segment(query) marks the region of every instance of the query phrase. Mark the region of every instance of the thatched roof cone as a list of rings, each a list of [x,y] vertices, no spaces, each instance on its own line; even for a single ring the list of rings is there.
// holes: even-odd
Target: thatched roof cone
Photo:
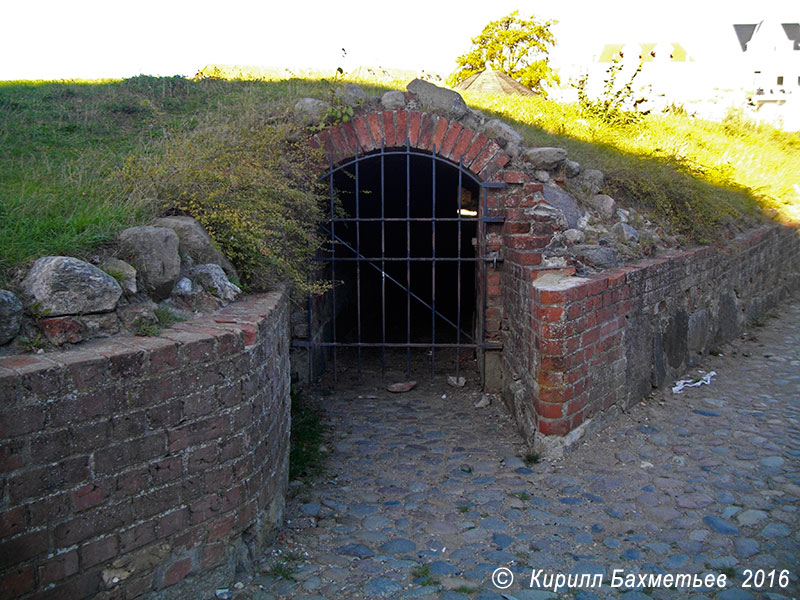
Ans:
[[[457,91],[465,91],[489,94],[503,94],[536,95],[533,91],[516,81],[506,74],[498,71],[486,70],[473,75],[456,85],[453,89]]]

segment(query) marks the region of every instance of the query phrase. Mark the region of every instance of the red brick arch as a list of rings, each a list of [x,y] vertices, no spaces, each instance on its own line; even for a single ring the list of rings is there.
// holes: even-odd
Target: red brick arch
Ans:
[[[368,153],[382,148],[402,147],[407,143],[411,148],[427,151],[435,151],[437,155],[457,163],[462,158],[462,166],[479,178],[490,177],[508,164],[511,159],[493,139],[444,117],[431,113],[401,110],[371,112],[357,117],[351,121],[327,129],[314,136],[312,143],[324,150],[336,164],[355,155]]]

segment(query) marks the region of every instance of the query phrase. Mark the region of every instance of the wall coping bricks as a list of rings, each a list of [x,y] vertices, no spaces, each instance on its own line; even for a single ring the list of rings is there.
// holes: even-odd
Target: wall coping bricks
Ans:
[[[248,561],[249,551],[244,541],[262,543],[281,516],[288,475],[289,383],[288,345],[278,342],[289,337],[287,295],[280,291],[245,298],[213,315],[177,324],[155,337],[121,337],[90,341],[66,352],[0,357],[0,590],[13,590],[14,598],[134,598],[157,591],[159,598],[190,594],[203,598],[212,583],[229,581],[237,564]]]

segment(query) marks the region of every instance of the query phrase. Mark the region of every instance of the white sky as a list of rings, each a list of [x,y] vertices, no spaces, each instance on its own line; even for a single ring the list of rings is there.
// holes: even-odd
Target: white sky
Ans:
[[[520,15],[559,20],[555,57],[566,62],[589,62],[605,43],[632,41],[677,41],[699,60],[739,52],[732,23],[754,23],[769,17],[785,22],[800,22],[800,0],[554,0],[550,2],[491,0],[485,2],[429,0],[331,0],[321,1],[261,0],[132,0],[4,0],[0,8],[0,80],[123,77],[139,74],[191,76],[206,63],[328,69],[341,65],[347,70],[362,65],[425,70],[447,74],[455,67],[454,58],[469,49],[470,41],[489,22],[519,8]],[[345,62],[340,58],[343,46],[348,51]]]

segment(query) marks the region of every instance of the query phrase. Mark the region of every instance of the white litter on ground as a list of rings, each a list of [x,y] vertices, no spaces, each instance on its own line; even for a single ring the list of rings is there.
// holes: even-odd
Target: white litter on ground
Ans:
[[[716,376],[716,371],[711,371],[698,380],[681,380],[676,383],[676,385],[672,387],[672,392],[676,394],[681,393],[686,387],[697,387],[703,385],[710,385],[712,377]]]

